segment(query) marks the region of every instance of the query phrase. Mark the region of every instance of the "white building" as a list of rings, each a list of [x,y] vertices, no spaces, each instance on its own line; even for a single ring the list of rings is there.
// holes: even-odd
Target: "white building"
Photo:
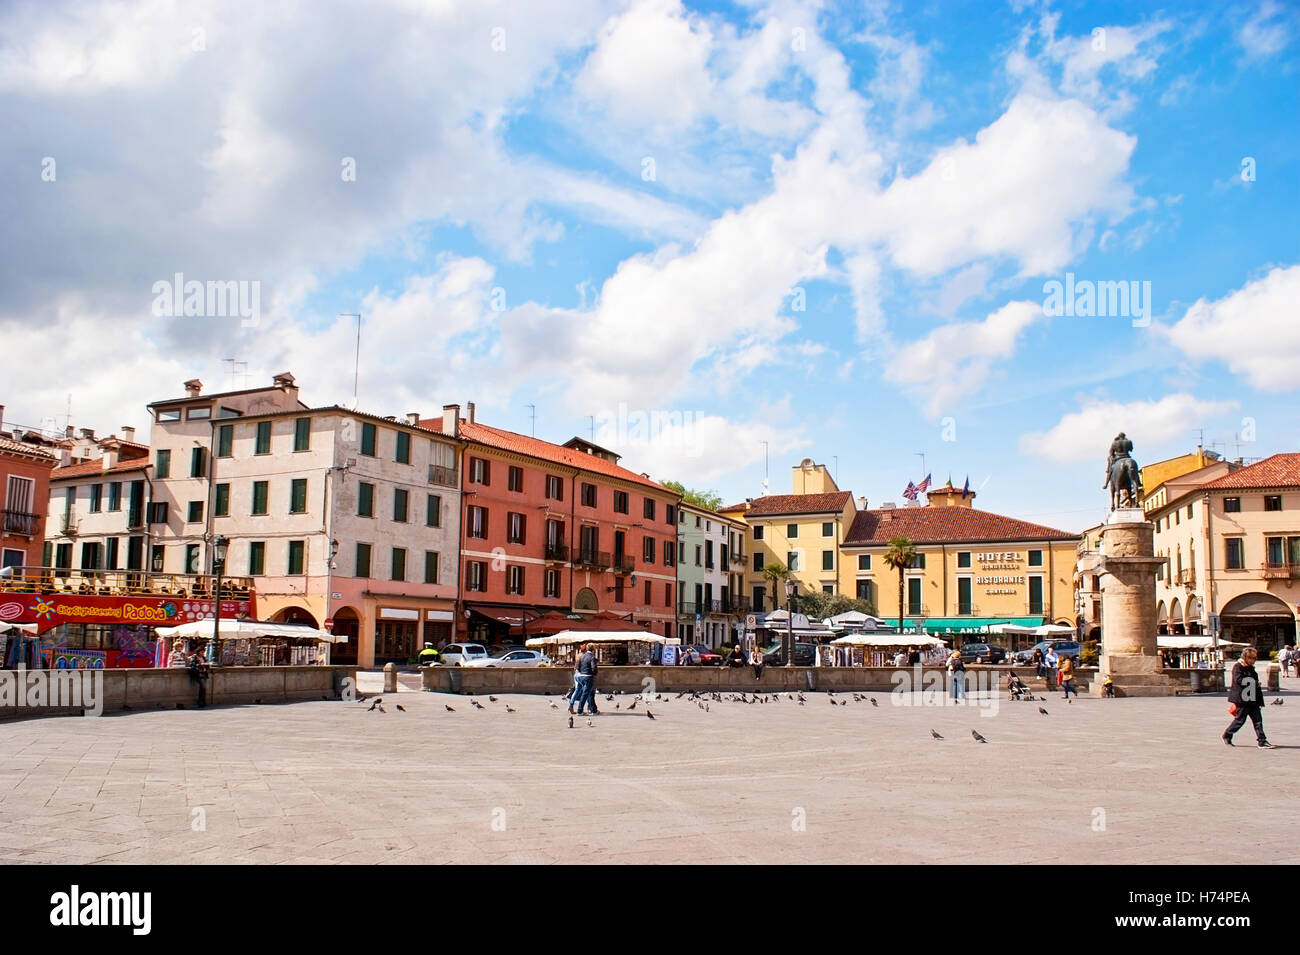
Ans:
[[[713,511],[683,502],[679,508],[678,520],[679,602],[679,630],[683,643],[699,642],[714,647],[735,641],[738,627],[748,609],[747,600],[743,596],[743,579],[746,557],[744,551],[747,527],[743,522],[724,517]]]

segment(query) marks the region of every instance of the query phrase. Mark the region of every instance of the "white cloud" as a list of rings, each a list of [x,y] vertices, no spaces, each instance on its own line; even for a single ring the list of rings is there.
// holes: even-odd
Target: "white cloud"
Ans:
[[[1123,431],[1135,444],[1134,456],[1141,463],[1148,460],[1143,451],[1173,440],[1186,440],[1210,418],[1238,407],[1235,401],[1205,401],[1186,393],[1175,393],[1156,400],[1141,400],[1126,402],[1102,400],[1087,401],[1080,410],[1064,415],[1056,425],[1047,431],[1023,434],[1018,441],[1021,453],[1064,463],[1097,460],[1100,477],[1106,449],[1118,431]]]
[[[1296,373],[1300,366],[1300,323],[1297,319],[1297,305],[1300,301],[1300,265],[1274,268],[1265,275],[1216,301],[1197,300],[1173,326],[1153,326],[1185,354],[1196,361],[1222,360],[1232,372],[1242,375],[1257,389],[1273,392],[1294,391],[1300,383]]]
[[[997,360],[1010,358],[1014,353],[1021,332],[1045,315],[1040,302],[1011,302],[989,315],[981,322],[953,323],[936,328],[924,338],[905,345],[894,354],[886,369],[886,377],[923,399],[927,413],[933,416],[953,411],[959,398],[979,390]]]
[[[1279,52],[1289,44],[1293,25],[1286,20],[1284,9],[1271,0],[1265,0],[1253,16],[1246,21],[1237,32],[1236,38],[1245,50],[1249,58],[1258,59],[1268,58]]]

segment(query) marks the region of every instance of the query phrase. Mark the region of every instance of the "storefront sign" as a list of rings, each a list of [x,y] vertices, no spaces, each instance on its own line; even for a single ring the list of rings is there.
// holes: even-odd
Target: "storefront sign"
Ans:
[[[382,607],[378,609],[378,616],[380,619],[399,620],[419,620],[419,611],[414,609],[398,608],[386,608]]]
[[[426,620],[431,621],[435,621],[450,622],[454,620],[454,614],[452,611],[434,610],[430,610],[426,612]]]

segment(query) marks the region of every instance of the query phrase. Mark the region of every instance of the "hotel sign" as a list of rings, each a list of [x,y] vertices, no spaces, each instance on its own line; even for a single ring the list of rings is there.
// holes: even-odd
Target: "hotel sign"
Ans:
[[[1022,575],[1003,575],[995,574],[976,577],[976,583],[986,587],[985,595],[1014,595],[1019,592],[1017,588],[1026,585],[1026,577]],[[1005,570],[1020,571],[1024,555],[1016,552],[983,552],[975,555],[980,564],[981,571]]]

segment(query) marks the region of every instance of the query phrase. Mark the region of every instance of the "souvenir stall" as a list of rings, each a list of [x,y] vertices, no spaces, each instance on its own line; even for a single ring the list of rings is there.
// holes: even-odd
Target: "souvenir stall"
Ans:
[[[863,633],[849,633],[830,642],[829,648],[835,651],[835,666],[852,666],[885,667],[894,665],[894,659],[897,653],[915,647],[935,657],[946,647],[946,640],[921,634]]]
[[[1222,667],[1224,663],[1224,651],[1242,648],[1248,644],[1228,641],[1220,639],[1215,647],[1213,637],[1208,635],[1158,635],[1157,640],[1157,649],[1166,661],[1166,665],[1173,664],[1175,668],[1198,669],[1214,669]]]
[[[329,665],[330,643],[347,641],[346,635],[336,635],[310,626],[249,621],[223,621],[220,627],[220,645],[216,663],[221,666],[282,666]],[[158,637],[172,647],[177,640],[184,641],[184,651],[191,652],[204,648],[213,636],[213,622],[209,620],[189,623],[174,627],[156,627]]]
[[[544,650],[557,667],[574,666],[577,647],[585,643],[592,643],[598,665],[609,666],[627,666],[649,665],[652,655],[652,648],[656,645],[662,646],[668,642],[663,636],[646,631],[594,631],[568,630],[551,635],[527,639],[525,644],[528,648]],[[674,639],[674,645],[680,643]]]
[[[30,670],[42,667],[39,640],[36,636],[37,626],[33,624],[9,623],[0,622],[0,667],[17,670],[20,666]]]

